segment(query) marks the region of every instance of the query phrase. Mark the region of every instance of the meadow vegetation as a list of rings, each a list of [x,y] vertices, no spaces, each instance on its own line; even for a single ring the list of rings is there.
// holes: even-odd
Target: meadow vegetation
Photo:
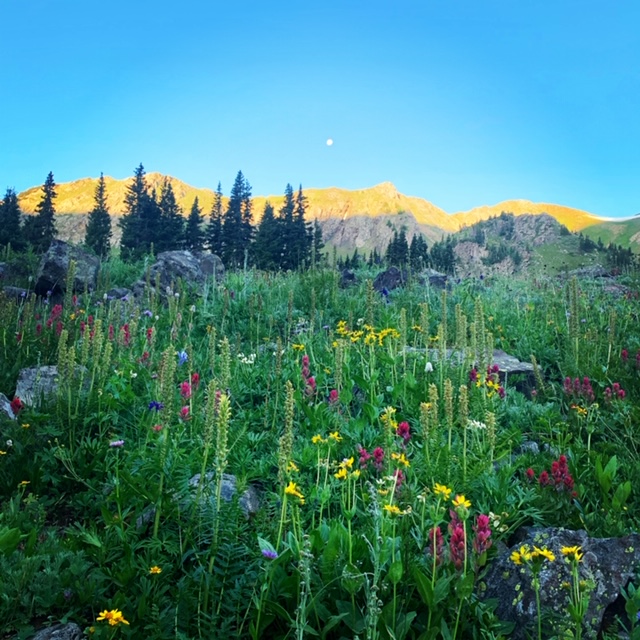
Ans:
[[[639,530],[639,461],[640,332],[637,279],[627,275],[628,294],[612,298],[590,280],[468,278],[442,292],[416,282],[383,296],[372,290],[373,271],[362,266],[357,288],[340,289],[338,272],[328,268],[292,273],[232,272],[197,297],[180,281],[163,299],[150,286],[142,299],[109,299],[107,288],[129,283],[143,267],[109,259],[96,293],[67,293],[63,301],[0,298],[0,388],[12,401],[18,419],[0,418],[0,618],[3,631],[25,637],[38,625],[61,620],[78,622],[94,638],[398,638],[507,638],[510,626],[497,619],[492,602],[482,598],[484,574],[492,559],[522,525],[561,526],[603,538]],[[14,398],[19,370],[42,365],[58,365],[58,393],[34,407]],[[580,638],[580,599],[589,593],[566,590],[566,615],[551,632],[542,613],[532,635]],[[502,376],[491,359],[495,347],[535,364],[536,383]],[[552,562],[549,552],[519,549],[513,564]],[[580,563],[580,549],[552,561]],[[243,496],[249,488],[260,503],[250,509]],[[236,491],[230,500],[227,474],[235,475]]]

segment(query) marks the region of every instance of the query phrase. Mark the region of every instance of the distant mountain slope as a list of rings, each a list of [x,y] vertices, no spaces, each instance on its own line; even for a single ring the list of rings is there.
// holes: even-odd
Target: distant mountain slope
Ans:
[[[616,221],[613,220],[601,222],[591,226],[584,230],[585,235],[596,241],[600,238],[605,245],[611,243],[629,247],[635,252],[640,252],[640,216],[629,219]]]
[[[582,210],[560,205],[544,203],[535,203],[528,200],[509,200],[490,206],[485,205],[471,209],[470,211],[454,213],[451,217],[459,224],[458,229],[492,217],[498,216],[503,212],[512,213],[516,216],[531,214],[548,214],[572,231],[579,231],[595,224],[602,222],[602,218]]]
[[[393,184],[386,182],[367,189],[349,190],[334,187],[323,189],[303,189],[309,204],[308,216],[319,220],[338,219],[345,220],[359,216],[377,217],[403,213],[412,214],[418,224],[447,233],[454,232],[475,222],[499,215],[503,211],[517,215],[547,213],[572,230],[580,230],[604,221],[588,212],[560,205],[536,203],[525,200],[509,200],[490,206],[477,207],[469,211],[449,214],[427,200],[400,194]],[[93,197],[97,180],[92,177],[57,185],[56,211],[61,214],[79,214],[89,212],[93,206]],[[196,195],[206,215],[210,210],[214,195],[213,190],[193,187],[175,178],[167,176],[173,187],[178,202],[187,216]],[[109,207],[113,215],[121,215],[124,210],[124,198],[131,179],[118,180],[105,176]],[[19,194],[20,205],[25,213],[33,213],[41,195],[41,187],[35,187]],[[267,200],[277,209],[282,205],[283,195],[271,196],[256,196],[253,201],[255,219],[259,220]],[[158,173],[147,173],[147,184],[158,191],[166,177]]]

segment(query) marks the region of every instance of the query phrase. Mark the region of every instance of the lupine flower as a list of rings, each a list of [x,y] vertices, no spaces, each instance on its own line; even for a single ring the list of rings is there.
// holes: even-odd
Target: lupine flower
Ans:
[[[188,355],[185,350],[182,350],[178,352],[178,365],[181,366],[185,364],[188,360]]]
[[[150,411],[151,410],[155,410],[157,412],[163,409],[164,408],[164,404],[155,400],[150,402],[148,406]]]
[[[119,448],[123,446],[124,446],[125,442],[123,439],[119,439],[121,440],[116,440],[109,443],[109,446],[115,448]]]
[[[271,549],[262,549],[261,554],[266,558],[270,560],[274,560],[277,559],[278,555],[276,551]]]

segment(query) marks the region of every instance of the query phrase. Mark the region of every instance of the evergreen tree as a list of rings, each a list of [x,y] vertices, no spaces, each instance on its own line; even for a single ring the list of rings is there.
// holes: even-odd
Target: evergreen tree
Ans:
[[[387,247],[386,258],[387,263],[391,266],[403,267],[407,263],[409,255],[409,249],[406,236],[406,232],[403,226],[399,234],[395,229],[392,240]]]
[[[293,251],[295,264],[295,268],[299,268],[309,263],[311,256],[313,241],[313,229],[306,221],[307,199],[302,190],[301,184],[295,198],[294,220]]]
[[[56,234],[55,213],[54,201],[56,196],[54,176],[51,171],[47,177],[43,186],[43,194],[41,200],[36,207],[36,215],[31,217],[26,221],[24,230],[26,239],[33,247],[36,252],[42,253],[46,251],[54,238]]]
[[[413,271],[418,271],[425,267],[428,262],[428,249],[427,244],[422,234],[415,234],[412,239],[409,249],[409,263]]]
[[[110,250],[110,241],[112,234],[112,229],[111,220],[107,206],[106,191],[106,187],[103,174],[101,173],[94,195],[94,207],[89,215],[85,236],[85,244],[93,250],[99,257],[104,258],[108,257]]]
[[[185,230],[185,222],[181,208],[177,203],[171,182],[165,177],[161,190],[160,198],[158,202],[158,206],[160,213],[160,224],[156,249],[157,253],[182,249],[184,244]]]
[[[432,267],[437,270],[450,274],[454,274],[456,263],[454,249],[456,242],[451,236],[447,236],[447,238],[433,244],[429,256],[429,260]]]
[[[275,217],[273,206],[267,201],[264,210],[262,218],[256,232],[254,248],[254,258],[256,266],[260,269],[267,270],[273,270],[279,268],[282,258],[282,250],[279,225]]]
[[[214,254],[222,256],[222,222],[223,216],[221,183],[219,181],[214,197],[214,201],[210,215],[210,219],[205,234],[205,243],[208,249]]]
[[[248,250],[253,230],[251,224],[251,189],[240,170],[234,182],[231,192],[228,205],[222,223],[222,260],[231,267],[239,267],[243,264],[246,250]]]
[[[150,198],[146,183],[144,166],[140,164],[134,171],[133,181],[127,188],[127,192],[125,196],[125,204],[126,212],[121,218],[118,223],[122,231],[120,244],[122,259],[127,260],[134,260],[142,256],[151,243],[144,236],[144,212],[145,206],[149,206],[147,202]]]
[[[4,247],[10,245],[13,250],[18,251],[22,251],[26,245],[24,238],[21,232],[21,213],[16,192],[12,188],[7,188],[4,198],[0,203],[0,246]]]
[[[325,245],[323,239],[322,230],[316,218],[314,219],[312,231],[313,236],[312,253],[312,268],[323,262],[323,256],[322,251]]]
[[[204,232],[202,228],[202,210],[199,206],[198,198],[196,195],[190,213],[187,220],[185,234],[185,248],[193,252],[197,252],[203,250],[204,238]]]
[[[280,267],[284,270],[291,270],[295,269],[296,265],[294,253],[296,246],[295,203],[292,185],[287,184],[285,188],[284,201],[282,206],[279,211],[277,220],[280,231],[281,245],[281,250],[282,254],[280,263]]]

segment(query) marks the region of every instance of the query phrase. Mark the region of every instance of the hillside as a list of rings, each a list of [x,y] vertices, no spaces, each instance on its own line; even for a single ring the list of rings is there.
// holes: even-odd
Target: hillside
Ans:
[[[326,220],[331,219],[347,220],[361,216],[376,217],[405,213],[412,214],[418,224],[439,230],[440,235],[457,231],[476,222],[497,216],[504,211],[517,215],[547,213],[572,231],[583,229],[604,221],[588,212],[560,205],[536,203],[525,200],[509,200],[490,206],[480,206],[465,212],[449,214],[429,201],[401,194],[392,183],[386,182],[367,189],[349,190],[334,187],[323,189],[304,189],[309,205],[308,215],[310,219]],[[91,210],[97,178],[85,178],[71,182],[58,184],[57,191],[56,209],[59,214],[83,214]],[[193,187],[175,178],[167,176],[173,187],[178,203],[187,214],[196,195],[205,213],[210,210],[214,195],[213,190]],[[130,179],[118,180],[105,176],[109,206],[113,215],[122,215],[124,198]],[[39,185],[18,195],[23,212],[33,213],[40,198],[41,190]],[[283,200],[283,195],[257,196],[253,199],[255,216],[258,220],[268,199],[278,210]],[[161,173],[149,173],[146,180],[150,187],[159,190],[165,178]]]
[[[584,230],[585,235],[596,241],[600,238],[605,245],[610,243],[619,244],[625,247],[629,247],[636,253],[640,253],[640,215],[630,219],[615,221],[604,221],[591,226]]]

